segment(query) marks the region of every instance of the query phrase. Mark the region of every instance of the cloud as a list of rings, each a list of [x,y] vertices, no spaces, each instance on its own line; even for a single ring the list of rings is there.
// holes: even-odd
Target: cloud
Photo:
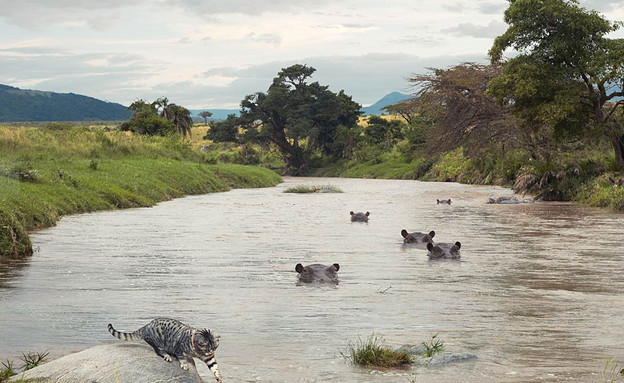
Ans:
[[[261,15],[267,13],[299,13],[321,8],[326,5],[339,3],[343,0],[235,0],[231,1],[215,0],[102,0],[95,1],[89,0],[30,0],[26,1],[6,0],[0,0],[0,19],[27,29],[39,29],[53,25],[62,25],[66,23],[85,25],[100,31],[109,30],[121,16],[122,11],[130,9],[137,9],[141,11],[150,13],[156,10],[163,12],[181,11],[188,15],[200,17],[205,21],[216,22],[214,15],[227,14]]]
[[[244,37],[255,42],[260,42],[269,44],[274,46],[278,46],[280,45],[282,40],[280,36],[279,35],[270,33],[258,34],[251,32]]]
[[[507,26],[505,23],[497,21],[490,21],[486,26],[473,24],[474,23],[461,23],[455,27],[443,29],[442,32],[447,32],[452,34],[456,36],[462,36],[460,37],[468,36],[478,38],[494,38],[499,35],[505,32]]]
[[[486,62],[485,56],[476,55],[468,56],[444,56],[426,58],[408,54],[394,54],[372,53],[359,56],[344,56],[310,57],[298,60],[275,61],[242,68],[228,67],[214,68],[203,73],[204,77],[217,76],[229,76],[235,78],[227,87],[216,87],[186,84],[177,86],[161,84],[163,88],[171,88],[185,89],[177,96],[188,99],[188,93],[195,93],[194,100],[205,100],[204,104],[193,104],[193,108],[236,108],[246,95],[258,92],[266,92],[273,79],[281,69],[294,64],[306,64],[318,70],[312,75],[312,81],[317,81],[323,85],[328,85],[333,92],[343,90],[349,95],[354,95],[354,100],[364,105],[368,105],[376,101],[388,93],[395,91],[408,92],[410,85],[407,80],[413,74],[426,72],[428,67],[446,68],[464,61]],[[192,100],[188,100],[190,106]]]

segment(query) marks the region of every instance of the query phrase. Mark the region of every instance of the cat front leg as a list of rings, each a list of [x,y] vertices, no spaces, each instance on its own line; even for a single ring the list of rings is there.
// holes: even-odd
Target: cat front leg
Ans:
[[[187,360],[182,358],[183,359],[179,359],[180,367],[184,370],[188,370],[189,368],[189,364]]]
[[[214,375],[217,381],[217,383],[222,383],[223,381],[218,365],[215,358],[214,359],[214,354],[211,356],[209,356],[201,359],[207,365],[210,370]]]

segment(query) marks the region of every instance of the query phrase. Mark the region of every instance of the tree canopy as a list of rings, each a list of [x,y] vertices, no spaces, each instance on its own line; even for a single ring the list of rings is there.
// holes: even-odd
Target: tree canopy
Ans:
[[[583,134],[590,136],[603,135],[609,139],[614,149],[616,169],[621,170],[624,164],[624,131],[620,117],[615,111],[621,110],[624,84],[624,39],[609,39],[608,34],[618,29],[622,23],[608,21],[596,12],[584,10],[575,0],[509,0],[510,5],[505,14],[505,21],[509,26],[505,33],[496,38],[489,52],[492,63],[502,63],[502,74],[489,84],[489,92],[499,103],[510,106],[514,114],[533,129],[551,127],[556,135],[574,135]],[[513,50],[514,54],[508,60],[503,57],[506,50]]]
[[[217,141],[255,142],[274,146],[278,148],[285,162],[293,174],[302,174],[309,165],[314,151],[319,151],[330,155],[340,153],[340,144],[335,141],[339,128],[353,129],[357,124],[361,106],[342,91],[335,93],[317,82],[309,82],[310,78],[316,69],[306,65],[297,64],[280,70],[266,93],[260,92],[246,96],[241,102],[241,110],[239,118],[231,114],[224,122],[213,124],[205,137]]]
[[[176,132],[184,136],[191,135],[192,118],[189,110],[181,106],[169,102],[166,97],[162,97],[149,104],[142,99],[136,100],[127,108],[135,112],[131,119],[120,126],[122,130],[135,132],[141,134],[165,136]]]

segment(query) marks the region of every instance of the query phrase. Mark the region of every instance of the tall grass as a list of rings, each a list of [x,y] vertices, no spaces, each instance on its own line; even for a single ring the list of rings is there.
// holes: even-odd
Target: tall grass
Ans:
[[[283,192],[288,193],[297,193],[301,194],[314,193],[321,193],[325,192],[334,193],[342,193],[341,189],[335,186],[331,185],[297,185],[299,186],[290,187]]]
[[[356,343],[349,342],[345,351],[341,353],[345,358],[355,365],[366,367],[380,367],[387,368],[403,366],[411,363],[412,359],[410,355],[407,351],[399,350],[395,350],[385,344],[385,342],[382,338],[378,337],[373,334],[365,340],[358,338]]]
[[[1,362],[2,366],[0,369],[0,383],[9,382],[10,378],[19,373],[27,371],[40,365],[41,364],[46,362],[50,352],[45,351],[41,353],[35,352],[22,353],[21,359],[24,364],[19,368],[15,367],[14,362],[10,360],[3,362]],[[17,383],[26,382],[31,380],[25,380],[22,378],[15,381]]]
[[[32,128],[16,127],[0,127],[0,152],[4,153],[0,161],[0,256],[16,256],[32,254],[32,246],[26,232],[54,225],[64,215],[109,209],[150,206],[162,201],[186,195],[223,191],[233,188],[274,186],[282,180],[278,175],[266,169],[229,164],[206,164],[203,153],[175,137],[146,137],[121,132],[81,127]]]

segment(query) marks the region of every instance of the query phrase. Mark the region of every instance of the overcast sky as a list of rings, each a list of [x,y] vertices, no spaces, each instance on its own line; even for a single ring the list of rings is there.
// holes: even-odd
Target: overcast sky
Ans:
[[[266,90],[280,69],[296,63],[307,64],[318,69],[312,78],[336,92],[342,89],[365,107],[392,91],[409,92],[408,76],[426,72],[427,67],[443,68],[468,61],[485,62],[494,38],[506,30],[502,16],[509,3],[505,0],[137,0],[0,0],[0,84],[32,89],[81,94],[128,106],[135,98],[150,101],[162,96],[190,109],[237,108],[245,95]],[[610,20],[624,20],[624,0],[581,0],[581,6],[597,10]]]

